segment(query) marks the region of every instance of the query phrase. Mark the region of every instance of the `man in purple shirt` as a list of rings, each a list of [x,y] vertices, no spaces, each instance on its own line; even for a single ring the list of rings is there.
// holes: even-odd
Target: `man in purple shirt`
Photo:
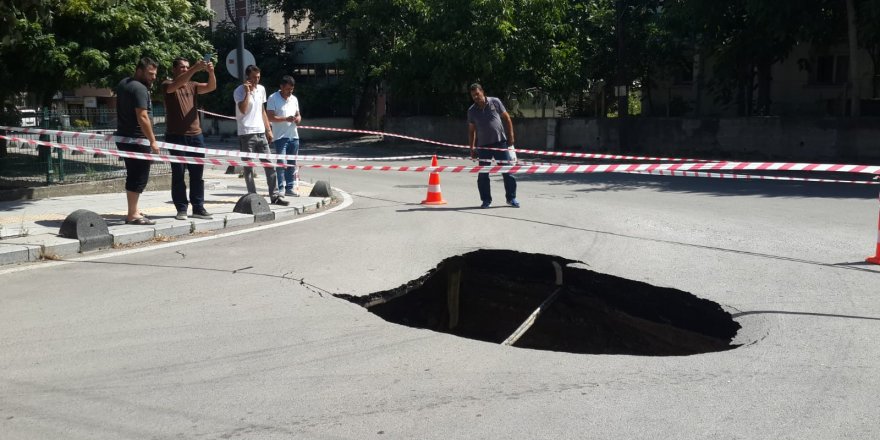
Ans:
[[[480,166],[489,166],[493,158],[497,161],[505,161],[511,165],[511,157],[507,147],[513,147],[515,140],[512,121],[502,102],[496,97],[486,97],[482,85],[474,83],[469,88],[471,97],[474,102],[467,111],[468,119],[469,141],[471,157],[478,155]],[[492,202],[489,173],[478,173],[478,190],[482,201],[481,208],[488,208]],[[505,190],[505,197],[508,205],[519,209],[520,205],[516,198],[516,179],[508,173],[502,173]]]

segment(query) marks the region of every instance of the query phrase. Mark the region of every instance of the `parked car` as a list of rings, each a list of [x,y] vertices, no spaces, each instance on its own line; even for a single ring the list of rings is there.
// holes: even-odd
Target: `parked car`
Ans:
[[[21,109],[19,111],[21,115],[21,127],[36,127],[38,119],[36,110],[30,109]]]

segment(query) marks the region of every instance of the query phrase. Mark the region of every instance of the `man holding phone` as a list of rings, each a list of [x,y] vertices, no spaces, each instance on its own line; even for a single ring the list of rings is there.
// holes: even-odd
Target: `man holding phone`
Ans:
[[[302,120],[297,97],[293,95],[295,81],[293,77],[286,75],[281,78],[278,91],[269,96],[267,106],[267,114],[272,126],[275,138],[274,145],[276,154],[281,155],[297,156],[300,146],[297,126]],[[285,196],[299,197],[294,190],[297,179],[296,160],[287,160],[287,166],[277,167],[277,174],[279,190],[285,189]]]
[[[179,57],[174,60],[172,65],[173,79],[163,81],[162,86],[166,108],[166,142],[174,144],[204,148],[205,146],[197,110],[197,95],[205,94],[215,90],[217,84],[210,53],[206,54],[204,59],[199,61],[192,68],[187,58]],[[188,205],[192,203],[192,217],[202,219],[212,219],[211,214],[204,208],[204,194],[203,165],[193,164],[171,163],[172,177],[172,199],[177,210],[176,220],[186,220]],[[206,71],[208,75],[208,83],[199,83],[191,80],[194,74],[201,71]],[[206,157],[201,153],[188,152],[171,149],[170,154],[179,156]],[[190,177],[189,201],[187,198],[184,174],[188,169]]]
[[[241,152],[252,153],[269,153],[269,144],[273,139],[272,129],[264,106],[267,100],[265,88],[259,84],[261,76],[259,67],[250,65],[245,68],[246,81],[235,89],[234,94],[236,112],[237,128]],[[276,172],[274,167],[264,167],[269,190],[271,204],[286,206],[290,204],[279,192],[277,187]],[[253,175],[253,169],[245,166],[244,171],[245,182],[249,193],[257,193]],[[269,162],[265,158],[260,161]]]

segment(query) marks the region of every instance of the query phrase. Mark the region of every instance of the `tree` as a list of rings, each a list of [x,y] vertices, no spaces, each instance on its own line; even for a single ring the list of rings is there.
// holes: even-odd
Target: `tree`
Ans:
[[[294,47],[294,42],[277,36],[272,32],[264,28],[258,28],[245,34],[245,46],[254,56],[256,63],[261,70],[261,82],[270,94],[280,82],[280,78],[291,71],[293,65]],[[233,114],[235,109],[232,97],[234,89],[241,84],[240,80],[231,76],[223,66],[219,66],[215,71],[217,79],[217,91],[199,97],[200,104],[211,111],[223,114]],[[238,32],[234,24],[229,22],[219,22],[211,35],[210,41],[221,60],[232,50],[237,49],[238,41]]]
[[[365,127],[375,120],[374,110],[378,91],[389,67],[389,54],[400,25],[404,20],[400,17],[404,10],[397,5],[408,3],[394,0],[366,0],[357,2],[344,0],[263,0],[264,4],[273,9],[282,12],[286,18],[299,21],[308,20],[311,30],[315,32],[326,31],[336,39],[348,45],[352,56],[347,60],[341,60],[346,73],[344,81],[354,85],[359,95],[358,104],[355,113],[355,126]]]
[[[858,24],[858,33],[859,45],[868,52],[872,61],[873,72],[872,79],[872,98],[880,98],[880,2],[873,0],[861,0],[856,3]]]
[[[846,0],[847,19],[849,55],[850,62],[849,67],[849,80],[852,91],[851,98],[850,114],[854,117],[860,116],[861,112],[860,108],[861,92],[860,83],[858,79],[859,72],[858,53],[859,44],[858,37],[858,21],[855,0]]]
[[[202,22],[211,17],[210,12],[201,0],[120,0],[112,2],[97,0],[12,0],[13,7],[4,12],[4,18],[3,43],[0,47],[0,60],[3,67],[0,71],[0,97],[4,102],[16,93],[27,92],[37,97],[39,101],[46,103],[56,91],[84,85],[108,86],[131,74],[138,59],[143,56],[150,56],[160,63],[160,75],[167,73],[173,58],[181,55],[195,58],[212,50],[200,28]]]
[[[417,102],[433,102],[433,108],[441,114],[460,114],[462,107],[468,105],[467,84],[480,81],[494,95],[524,98],[532,94],[557,100],[565,98],[577,87],[580,58],[574,40],[576,29],[567,19],[571,1],[565,0],[513,0],[488,2],[432,0],[412,3],[410,17],[404,32],[395,39],[387,79],[389,86],[395,94]]]
[[[468,102],[466,87],[471,81],[484,81],[493,93],[501,96],[519,94],[534,87],[555,97],[563,97],[577,81],[579,58],[572,36],[576,30],[567,19],[571,0],[369,0],[357,2],[337,0],[267,0],[268,4],[293,19],[308,19],[313,29],[331,35],[349,46],[351,57],[346,62],[346,81],[361,92],[355,123],[362,125],[372,119],[370,112],[374,109],[377,90],[382,87],[391,92],[392,99],[412,103],[417,110],[444,114],[459,111]]]
[[[723,103],[736,102],[738,115],[769,114],[771,106],[772,66],[776,63],[785,60],[798,43],[834,39],[841,35],[842,15],[845,11],[845,4],[839,0],[777,0],[770,2],[762,0],[733,0],[721,3],[708,0],[675,0],[666,2],[668,12],[678,22],[677,27],[681,35],[689,35],[702,53],[711,54],[715,66],[713,80],[710,85]]]

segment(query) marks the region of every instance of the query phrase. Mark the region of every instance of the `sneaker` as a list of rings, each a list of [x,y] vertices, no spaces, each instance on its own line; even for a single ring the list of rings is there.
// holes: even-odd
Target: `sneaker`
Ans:
[[[516,199],[512,199],[508,201],[507,200],[507,204],[512,207],[517,208],[521,207],[520,206],[520,204]]]
[[[289,202],[284,199],[285,198],[278,196],[276,196],[271,199],[271,204],[273,204],[283,206],[288,206]]]
[[[287,196],[295,197],[299,197],[299,195],[292,190],[290,189],[289,189],[285,191],[284,195]]]
[[[480,208],[486,209],[484,208],[489,208],[491,204],[491,201],[485,201],[481,204]]]
[[[178,211],[175,217],[176,220],[186,220],[188,219],[186,211]]]
[[[213,219],[212,215],[203,208],[199,209],[193,209],[193,213],[192,213],[191,217],[199,219],[204,219],[208,220]]]

